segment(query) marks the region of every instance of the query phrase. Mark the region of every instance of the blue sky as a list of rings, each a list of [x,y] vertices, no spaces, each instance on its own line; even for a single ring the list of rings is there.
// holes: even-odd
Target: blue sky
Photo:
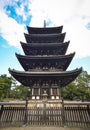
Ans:
[[[22,54],[24,54],[20,45],[20,41],[25,42],[24,33],[27,33],[26,26],[39,27],[43,27],[44,20],[46,20],[47,26],[58,26],[63,25],[63,32],[66,32],[65,42],[66,41],[70,40],[70,44],[67,51],[67,54],[71,53],[75,51],[76,52],[75,56],[68,69],[69,70],[70,70],[81,67],[82,66],[84,70],[86,70],[90,75],[90,0],[13,0],[0,0],[0,74],[5,74],[9,75],[8,70],[9,67],[12,68],[19,70],[23,70],[17,59],[15,55],[15,52]]]

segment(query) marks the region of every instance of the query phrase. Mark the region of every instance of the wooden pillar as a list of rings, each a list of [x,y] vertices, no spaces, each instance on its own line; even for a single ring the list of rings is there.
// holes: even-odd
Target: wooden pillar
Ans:
[[[60,95],[59,88],[57,88],[57,95]]]
[[[52,96],[52,88],[50,88],[50,100]]]
[[[32,88],[32,97],[34,93],[34,88]]]
[[[42,86],[40,84],[40,99],[42,99]]]
[[[52,94],[52,87],[50,91],[50,97]]]
[[[40,87],[39,90],[38,94],[40,95]]]

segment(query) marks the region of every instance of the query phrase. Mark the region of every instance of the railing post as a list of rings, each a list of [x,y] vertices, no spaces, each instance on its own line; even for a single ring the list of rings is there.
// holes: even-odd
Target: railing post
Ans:
[[[46,101],[44,101],[43,104],[44,105],[43,108],[43,124],[47,123],[46,122]]]
[[[26,125],[28,121],[28,98],[26,98],[25,111],[25,119],[24,124]]]
[[[62,97],[62,103],[61,101],[62,105],[62,109],[61,113],[62,121],[62,125],[65,126],[65,114],[64,101]]]

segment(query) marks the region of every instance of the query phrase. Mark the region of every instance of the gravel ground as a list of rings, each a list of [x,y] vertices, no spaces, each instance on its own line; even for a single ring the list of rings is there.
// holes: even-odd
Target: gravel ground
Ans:
[[[24,127],[12,127],[4,128],[0,128],[0,130],[90,130],[90,128],[86,129],[80,128],[69,128],[65,127],[67,128],[61,127],[33,127],[25,126],[27,127],[22,126]]]

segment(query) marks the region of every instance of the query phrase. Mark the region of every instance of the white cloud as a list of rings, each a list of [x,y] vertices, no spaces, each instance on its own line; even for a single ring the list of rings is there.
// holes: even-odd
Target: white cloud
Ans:
[[[0,32],[2,36],[2,37],[6,39],[10,45],[17,46],[17,48],[20,44],[19,41],[23,41],[25,40],[23,34],[23,32],[25,32],[23,23],[22,25],[18,24],[16,20],[12,18],[7,16],[5,13],[4,7],[8,5],[8,4],[17,7],[15,8],[17,15],[18,15],[22,16],[25,21],[29,15],[33,16],[30,22],[30,26],[42,27],[45,19],[48,23],[49,20],[53,23],[49,26],[58,26],[62,25],[64,26],[64,30],[62,30],[66,32],[66,37],[65,41],[67,40],[71,40],[70,45],[68,49],[68,53],[71,52],[75,51],[76,53],[76,57],[81,57],[90,56],[90,30],[86,28],[86,26],[90,21],[90,9],[89,4],[90,6],[90,0],[25,0],[27,1],[19,0],[15,0],[14,2],[10,0],[4,0],[1,2],[0,0]],[[20,7],[17,6],[17,1],[21,2],[21,3]],[[29,12],[25,11],[25,5],[29,10]]]
[[[23,24],[19,25],[21,24],[17,23],[17,21],[11,17],[7,16],[9,15],[7,11],[5,10],[8,5],[11,6],[13,6],[17,8],[17,3],[15,3],[19,1],[17,0],[14,1],[10,0],[2,0],[4,1],[0,1],[0,35],[7,41],[9,45],[17,47],[20,47],[20,41],[25,41],[23,33],[25,32],[25,28],[24,30],[25,25]],[[21,0],[19,0],[20,3]]]
[[[89,45],[90,41],[90,29],[89,31],[86,27],[86,23],[85,25],[86,22],[79,17],[75,17],[77,18],[74,17],[74,19],[71,22],[67,23],[69,25],[66,25],[64,31],[65,29],[67,33],[66,35],[66,39],[70,39],[71,43],[70,44],[69,49],[68,51],[70,52],[75,51],[76,53],[76,57],[80,57],[79,58],[83,57],[90,56],[90,43]]]
[[[9,17],[5,14],[2,12],[0,12],[0,33],[3,38],[7,40],[10,45],[17,47],[19,47],[20,43],[19,42],[20,40],[24,40],[23,31],[24,33],[24,26],[23,25],[19,25],[14,19]]]
[[[27,20],[27,19],[30,14],[29,14],[27,10],[29,9],[28,8],[28,1],[26,0],[27,1],[20,0],[22,1],[18,1],[21,2],[20,6],[18,6],[20,7],[16,6],[15,10],[17,14],[18,15],[23,17],[23,20]],[[26,9],[27,7],[27,9],[26,11],[25,7]]]
[[[32,3],[30,3],[29,8],[30,8],[30,12],[32,16],[32,20],[34,19],[38,19],[43,20],[43,18],[50,19],[54,22],[53,23],[57,25],[58,23],[60,26],[60,22],[62,24],[64,21],[72,17],[77,12],[79,7],[78,6],[78,0],[48,0],[50,1],[46,0],[32,0]],[[31,25],[33,25],[36,26],[38,24],[36,20],[36,22],[35,25],[34,24],[31,20]],[[40,23],[39,26],[41,26]]]

